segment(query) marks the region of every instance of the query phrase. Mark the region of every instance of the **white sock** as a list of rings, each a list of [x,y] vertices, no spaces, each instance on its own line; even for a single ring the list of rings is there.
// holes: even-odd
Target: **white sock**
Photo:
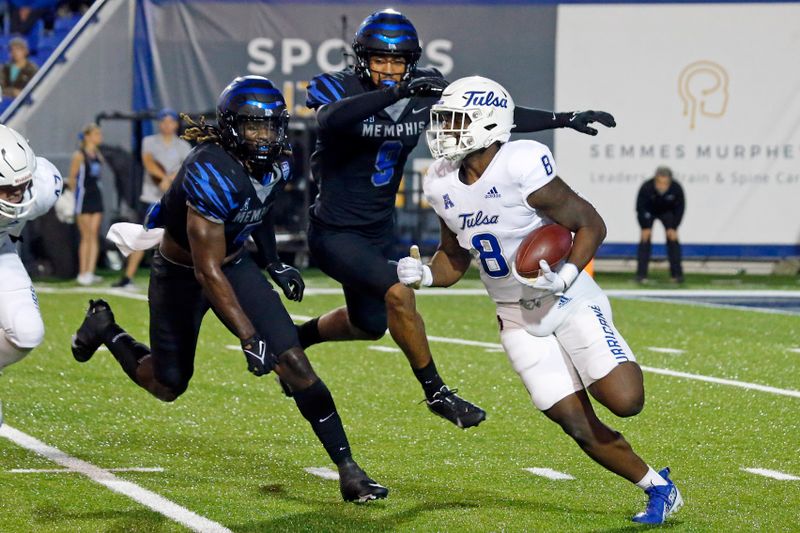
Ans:
[[[636,486],[644,490],[654,486],[661,486],[669,484],[659,473],[655,471],[652,467],[648,466],[648,471],[645,475],[640,481],[636,483]]]

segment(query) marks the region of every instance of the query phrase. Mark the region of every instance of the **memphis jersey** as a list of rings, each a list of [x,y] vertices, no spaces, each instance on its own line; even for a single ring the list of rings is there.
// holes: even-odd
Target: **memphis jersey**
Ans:
[[[319,128],[316,149],[311,159],[312,172],[319,187],[319,194],[312,209],[312,217],[326,226],[339,227],[362,227],[379,226],[392,223],[396,196],[408,155],[416,146],[429,121],[429,111],[436,97],[414,97],[403,99],[379,112],[347,128],[339,130]],[[306,105],[313,109],[345,98],[359,95],[371,90],[370,86],[359,77],[351,67],[343,71],[315,76],[309,85]],[[443,77],[437,69],[416,69],[414,77],[432,76]]]
[[[290,168],[285,168],[280,174],[276,169],[266,174],[259,180],[253,179],[242,164],[217,144],[208,142],[194,148],[182,165],[175,179],[160,203],[161,207],[157,217],[162,220],[167,232],[185,249],[190,250],[186,228],[187,210],[191,208],[211,222],[224,224],[227,256],[239,250],[255,228],[259,226],[272,205],[275,195],[290,177]]]
[[[459,178],[460,162],[455,164],[443,159],[437,160],[429,169],[424,181],[425,196],[438,215],[455,234],[461,247],[469,251],[478,261],[482,280],[490,296],[496,303],[515,303],[521,300],[535,300],[537,291],[521,284],[512,276],[511,267],[521,242],[532,231],[552,222],[528,204],[527,199],[530,194],[543,187],[556,177],[556,166],[550,151],[545,145],[534,141],[518,140],[503,145],[479,180],[471,185],[464,184]],[[578,279],[565,293],[568,301],[577,296],[594,290],[591,286],[597,287],[585,273],[581,273]],[[561,299],[554,296],[535,304],[546,309],[555,304]]]
[[[63,185],[63,180],[59,172],[54,165],[45,158],[36,157],[36,169],[33,175],[30,191],[25,194],[25,201],[29,200],[31,194],[35,195],[35,199],[27,214],[17,219],[10,219],[0,214],[0,241],[4,241],[7,235],[19,237],[26,222],[46,214],[52,207],[62,193]]]

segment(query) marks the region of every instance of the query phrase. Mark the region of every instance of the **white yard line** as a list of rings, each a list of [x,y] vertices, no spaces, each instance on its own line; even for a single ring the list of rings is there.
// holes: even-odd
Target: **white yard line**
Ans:
[[[752,383],[733,380],[646,366],[641,366],[643,371],[674,377],[737,387],[780,395],[800,398],[800,391],[789,389],[784,389]],[[121,297],[139,300],[147,300],[146,296],[117,289],[89,288],[68,288],[40,287],[38,291],[44,293],[77,293],[110,294]],[[427,336],[430,341],[503,350],[499,343],[486,342],[436,336]],[[776,293],[800,296],[800,291],[687,291],[681,292],[702,294],[711,293],[740,293],[746,295],[772,295]],[[673,291],[605,291],[610,295],[616,295],[648,292],[653,293],[667,292],[673,294],[680,290]],[[308,316],[298,315],[290,315],[294,320],[301,321],[307,320]],[[226,348],[239,350],[240,346],[228,345]],[[459,289],[448,289],[448,291],[454,291]]]
[[[401,349],[394,347],[388,346],[374,345],[370,345],[372,346],[368,346],[368,349],[376,351],[385,352],[391,352],[395,353],[397,352],[401,352]]]
[[[339,476],[338,472],[326,467],[307,467],[303,469],[308,473],[327,480],[339,480]]]
[[[197,514],[169,500],[158,494],[131,482],[120,479],[108,470],[71,456],[56,448],[48,445],[29,435],[4,424],[0,429],[0,436],[5,438],[20,446],[70,470],[81,474],[113,491],[126,496],[160,514],[197,532],[232,533],[229,529],[218,523]]]
[[[548,468],[532,467],[530,468],[523,468],[523,470],[528,472],[534,475],[547,478],[553,480],[574,480],[575,478],[571,475]]]
[[[649,346],[651,347],[646,347],[647,350],[659,353],[665,353],[670,354],[677,355],[685,353],[685,350],[665,347],[655,347]]]
[[[789,352],[796,353],[800,354],[800,348],[792,348],[788,349]]]
[[[800,480],[800,477],[778,471],[768,469],[758,468],[742,468],[743,471],[754,474],[778,480],[789,481],[796,481]]]
[[[79,473],[75,470],[71,469],[11,469],[6,472],[11,473],[28,474],[35,473]],[[107,468],[106,471],[111,472],[162,472],[165,470],[160,467],[123,467],[121,468]]]

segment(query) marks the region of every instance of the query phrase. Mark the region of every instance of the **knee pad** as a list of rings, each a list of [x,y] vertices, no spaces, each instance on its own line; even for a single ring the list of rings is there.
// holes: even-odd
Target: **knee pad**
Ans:
[[[7,330],[7,339],[18,348],[30,350],[40,345],[44,337],[44,325],[40,314],[36,308],[32,306],[25,306],[17,311],[12,318],[12,324],[10,330]]]
[[[172,366],[173,367],[161,368],[155,371],[155,377],[159,384],[168,389],[176,398],[186,391],[192,375],[191,371],[187,372],[179,368]]]

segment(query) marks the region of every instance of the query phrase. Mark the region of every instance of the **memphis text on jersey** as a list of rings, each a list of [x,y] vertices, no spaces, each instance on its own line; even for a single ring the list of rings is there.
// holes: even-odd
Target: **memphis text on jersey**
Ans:
[[[427,124],[427,120],[422,120],[402,122],[395,124],[385,124],[375,123],[374,117],[370,117],[362,122],[362,130],[361,135],[365,137],[373,137],[380,138],[385,137],[418,136],[425,131]]]

